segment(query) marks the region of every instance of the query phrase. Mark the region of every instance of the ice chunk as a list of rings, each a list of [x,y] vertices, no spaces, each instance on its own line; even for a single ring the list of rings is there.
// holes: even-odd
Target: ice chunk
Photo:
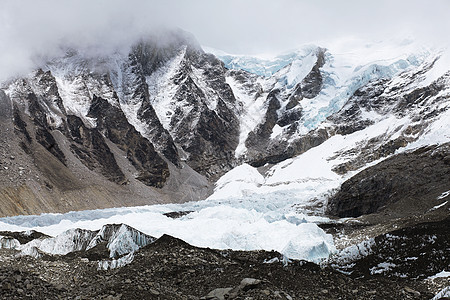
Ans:
[[[260,185],[264,183],[264,177],[259,173],[257,169],[249,165],[244,163],[228,172],[217,181],[215,191],[208,199],[223,199],[231,197],[241,197],[245,194],[251,193]]]
[[[0,249],[15,249],[19,247],[20,246],[20,242],[17,240],[11,237],[5,236],[0,236]]]
[[[97,270],[105,270],[119,268],[131,263],[133,261],[134,257],[134,252],[132,252],[118,259],[106,260],[99,261],[98,264]]]
[[[281,253],[289,258],[306,260],[316,262],[318,262],[329,257],[330,253],[335,253],[336,249],[334,245],[332,236],[326,233],[314,223],[303,223],[298,226],[298,234],[292,238],[282,250]]]

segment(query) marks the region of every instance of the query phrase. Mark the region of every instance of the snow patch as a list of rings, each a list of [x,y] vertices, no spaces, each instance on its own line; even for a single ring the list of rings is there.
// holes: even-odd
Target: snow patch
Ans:
[[[179,87],[172,82],[175,76],[179,72],[181,65],[186,53],[186,47],[183,47],[174,58],[170,60],[163,66],[159,68],[149,76],[146,79],[149,89],[150,101],[160,121],[165,129],[170,131],[170,122],[177,106],[183,109],[183,105],[175,103],[173,99]]]
[[[431,279],[442,278],[450,277],[450,272],[444,270],[434,275],[427,278],[427,279]]]
[[[243,164],[228,172],[224,175],[216,182],[215,193],[207,199],[223,199],[233,197],[241,197],[247,193],[247,191],[251,193],[257,187],[264,183],[264,177],[259,173],[257,169],[247,164]]]
[[[449,196],[450,194],[450,190],[448,191],[447,191],[443,193],[439,196],[438,195],[437,200],[440,200],[445,198]],[[446,205],[444,204],[448,202],[446,202],[443,204],[440,205]]]
[[[380,274],[390,271],[393,267],[397,266],[395,264],[387,262],[383,262],[381,263],[380,263],[376,266],[369,269],[371,275]]]

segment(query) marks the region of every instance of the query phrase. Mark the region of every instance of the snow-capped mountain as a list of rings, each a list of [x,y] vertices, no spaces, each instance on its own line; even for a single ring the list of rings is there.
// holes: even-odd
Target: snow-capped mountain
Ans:
[[[359,43],[346,48],[323,45],[308,45],[275,57],[239,56],[201,47],[192,35],[180,30],[143,38],[125,51],[101,55],[68,48],[64,56],[52,58],[28,75],[2,82],[0,93],[0,136],[5,142],[0,146],[0,231],[25,231],[20,234],[0,233],[0,248],[20,251],[20,255],[74,255],[80,251],[98,262],[97,269],[110,269],[132,263],[136,251],[167,233],[195,246],[221,249],[278,251],[281,257],[264,263],[289,263],[292,258],[321,262],[347,275],[370,276],[377,274],[426,277],[439,273],[448,260],[448,230],[441,227],[448,222],[450,186],[450,73],[447,50],[421,47],[410,41],[398,43]],[[401,251],[400,239],[417,246],[413,255],[425,251],[433,254],[411,259],[429,267],[425,271],[412,268],[408,251]],[[432,263],[438,255],[444,258],[438,263]],[[424,229],[434,231],[431,237]]]
[[[254,58],[247,56],[235,56],[208,49],[216,55],[206,53],[189,33],[179,31],[167,31],[165,36],[149,36],[135,44],[128,51],[102,56],[71,49],[62,57],[55,57],[27,76],[2,83],[3,128],[2,136],[12,142],[3,146],[3,169],[2,192],[9,203],[3,214],[27,213],[173,201],[181,201],[205,198],[214,182],[228,171],[244,162],[254,167],[279,163],[299,155],[335,137],[356,136],[353,143],[334,150],[329,159],[339,160],[331,172],[340,175],[360,169],[370,163],[407,148],[431,135],[429,143],[449,140],[444,126],[448,117],[448,74],[439,61],[444,52],[417,46],[410,41],[391,46],[384,44],[366,44],[351,51],[309,45],[292,52],[272,58]],[[74,194],[82,190],[86,198],[100,198],[84,206]],[[28,198],[20,208],[15,205],[24,193]],[[41,211],[38,207],[39,198],[49,198]],[[10,157],[17,157],[27,162],[25,168]]]

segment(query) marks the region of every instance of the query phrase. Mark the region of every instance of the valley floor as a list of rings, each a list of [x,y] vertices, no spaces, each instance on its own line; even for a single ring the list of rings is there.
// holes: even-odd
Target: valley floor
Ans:
[[[234,251],[195,247],[179,239],[165,235],[134,253],[134,258],[131,263],[120,268],[105,270],[99,269],[101,258],[108,257],[108,249],[99,247],[86,251],[72,252],[66,255],[44,255],[40,258],[19,255],[18,250],[0,249],[0,299],[7,299],[432,299],[439,292],[448,288],[450,281],[447,273],[438,271],[449,265],[448,244],[450,233],[449,218],[436,217],[439,221],[420,223],[410,223],[407,227],[377,236],[368,256],[353,257],[350,265],[341,264],[348,257],[344,254],[339,254],[326,263],[319,265],[301,260],[290,260],[276,251]],[[348,236],[363,232],[371,226],[345,226],[340,228],[332,227],[325,230]],[[28,239],[22,234],[2,232],[3,237],[9,235],[18,239]],[[433,236],[432,241],[424,242],[424,232]],[[37,238],[39,234],[35,233],[29,239]]]
[[[105,271],[99,271],[93,257],[87,257],[86,253],[76,253],[65,256],[51,256],[38,259],[27,257],[16,258],[11,250],[1,250],[0,295],[1,299],[197,299],[201,298],[206,299],[431,299],[439,288],[439,282],[444,285],[446,277],[436,281],[394,278],[381,275],[357,278],[345,275],[330,268],[303,261],[282,262],[283,258],[279,253],[263,251],[246,251],[216,250],[194,247],[178,239],[166,235],[137,252],[132,263],[122,268]]]

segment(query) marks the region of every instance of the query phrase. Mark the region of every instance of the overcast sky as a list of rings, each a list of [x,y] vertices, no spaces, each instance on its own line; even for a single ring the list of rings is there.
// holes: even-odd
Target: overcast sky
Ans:
[[[326,41],[352,37],[370,40],[384,40],[402,37],[412,37],[425,43],[446,44],[450,30],[450,0],[376,0],[371,1],[359,0],[313,0],[309,1],[295,0],[166,0],[156,1],[134,0],[79,0],[75,1],[57,0],[0,0],[0,76],[5,73],[18,72],[30,67],[37,57],[44,54],[52,55],[57,51],[59,45],[70,43],[99,50],[112,49],[128,44],[138,37],[160,26],[179,27],[193,33],[201,44],[223,50],[231,53],[250,54],[272,52],[280,52],[307,43],[326,43]]]

